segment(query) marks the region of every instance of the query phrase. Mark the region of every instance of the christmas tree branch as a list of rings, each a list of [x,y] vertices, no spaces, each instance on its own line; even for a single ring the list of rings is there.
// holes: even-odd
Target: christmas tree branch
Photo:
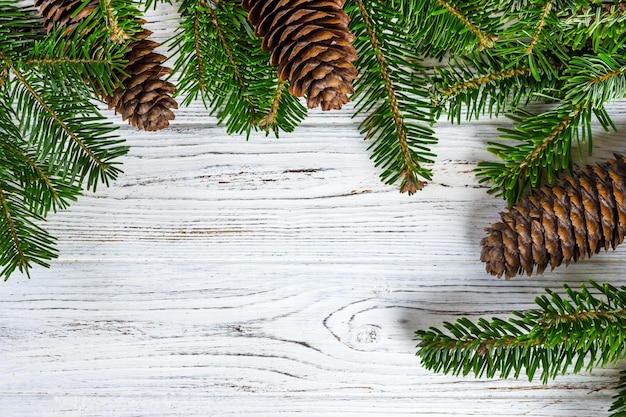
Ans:
[[[38,104],[42,112],[38,112],[30,113],[42,117],[49,118],[51,122],[55,124],[75,145],[73,153],[78,156],[78,153],[89,161],[86,165],[94,167],[97,172],[94,176],[105,178],[111,176],[115,177],[115,172],[109,174],[110,169],[110,165],[104,161],[79,137],[75,131],[71,129],[68,125],[36,90],[34,86],[24,77],[24,75],[15,68],[11,69],[16,78],[28,93]],[[96,181],[89,181],[95,187]]]
[[[620,379],[618,384],[615,388],[619,391],[613,398],[613,402],[609,410],[611,413],[609,417],[623,417],[626,413],[626,371],[621,371],[620,375]]]
[[[93,19],[86,19],[70,28],[59,27],[47,34],[43,31],[42,22],[30,8],[14,6],[11,2],[0,1],[0,134],[0,274],[5,280],[16,270],[28,275],[33,265],[48,266],[49,261],[57,256],[53,239],[39,224],[50,211],[67,207],[70,201],[75,201],[83,188],[95,190],[98,183],[107,184],[121,172],[114,160],[128,152],[120,139],[112,133],[116,128],[104,118],[92,102],[93,90],[82,81],[92,76],[95,85],[112,87],[117,80],[111,72],[124,66],[125,45],[107,45],[107,32],[88,35],[83,32],[87,27],[93,28]],[[80,44],[67,43],[65,37],[74,35],[74,30],[83,33]]]
[[[448,66],[436,68],[431,80],[431,100],[436,111],[436,118],[440,117],[441,113],[445,112],[451,122],[461,123],[461,114],[465,109],[467,120],[478,118],[486,113],[491,117],[496,117],[504,113],[517,111],[520,105],[525,105],[534,100],[539,100],[540,97],[534,97],[528,92],[552,88],[556,83],[556,79],[545,74],[538,82],[532,75],[532,69],[527,65],[517,65],[513,67],[503,67],[501,62],[491,54],[482,52],[452,58]]]
[[[597,51],[602,47],[606,48],[610,44],[620,43],[619,40],[626,29],[626,9],[623,3],[611,5],[606,4],[602,5],[591,4],[581,9],[564,19],[563,24],[566,42],[575,50],[580,50],[591,45],[592,51]]]
[[[200,19],[202,15],[208,12],[208,5],[203,1],[199,1],[197,6],[194,10],[193,21],[193,38],[195,57],[195,63],[197,66],[196,74],[197,72],[198,90],[199,92],[204,94],[206,91],[206,85],[204,79],[205,74],[204,71],[204,57],[200,42],[201,36],[200,31],[201,23]],[[196,94],[189,94],[186,101],[196,97]]]
[[[25,195],[25,200],[28,201],[30,209],[40,215],[45,216],[49,211],[67,207],[67,198],[74,199],[79,192],[79,190],[55,180],[46,170],[35,161],[33,151],[30,155],[24,150],[5,142],[0,144],[6,156],[10,155],[16,158],[12,163],[13,168],[16,179],[19,179],[24,186],[30,184],[35,190]],[[42,188],[37,188],[37,184],[41,184]]]
[[[614,101],[623,98],[626,94],[626,62],[619,61],[606,51],[603,51],[594,56],[588,55],[578,56],[572,59],[565,73],[566,79],[564,88],[567,92],[565,98],[575,104],[584,104],[595,108],[602,107],[605,103]]]
[[[246,70],[243,68],[239,69],[239,61],[235,59],[233,51],[230,46],[230,42],[226,38],[224,34],[224,30],[218,16],[213,8],[207,6],[206,9],[216,30],[219,41],[227,57],[228,64],[232,69],[234,77],[239,86],[239,89],[241,93],[241,100],[245,102],[249,116],[249,124],[252,125],[256,124],[257,115],[256,112],[256,106],[252,103],[251,98],[248,92],[247,84],[242,75],[241,71]],[[217,1],[215,1],[216,7],[220,7],[221,3]]]
[[[420,164],[432,162],[429,146],[437,142],[429,126],[432,122],[431,107],[423,98],[427,96],[424,79],[418,74],[423,70],[418,64],[419,59],[411,49],[411,41],[405,32],[394,26],[394,19],[401,18],[392,10],[387,8],[376,0],[366,3],[362,0],[355,0],[347,3],[346,9],[352,20],[351,24],[356,37],[355,46],[359,55],[357,63],[362,69],[362,73],[356,83],[356,90],[353,98],[356,102],[356,113],[369,113],[361,125],[361,131],[366,134],[366,138],[375,140],[371,147],[376,164],[383,167],[382,179],[392,184],[401,178],[401,192],[413,193],[424,186],[423,179],[430,179],[430,170]]]
[[[517,378],[523,370],[531,381],[539,370],[541,381],[545,383],[568,370],[573,364],[573,372],[578,373],[584,369],[588,372],[595,366],[604,366],[622,359],[625,353],[626,307],[626,287],[618,289],[608,284],[600,285],[590,280],[590,285],[604,297],[594,296],[584,284],[578,292],[568,286],[564,286],[568,298],[564,299],[555,292],[548,290],[548,296],[537,297],[536,302],[540,308],[523,312],[513,311],[513,318],[506,320],[495,318],[490,321],[481,318],[475,323],[466,318],[459,319],[454,323],[443,323],[449,334],[434,328],[416,331],[416,337],[419,341],[417,354],[427,369],[460,375],[469,375],[505,378],[512,374]]]
[[[18,267],[20,270],[28,265],[28,261],[25,256],[22,247],[21,241],[18,235],[13,217],[11,208],[2,188],[2,184],[0,184],[0,204],[3,208],[2,213],[4,216],[4,221],[0,223],[1,224],[6,226],[11,243],[10,246],[14,253],[15,260],[7,263],[16,265],[12,268]],[[0,233],[0,237],[5,235],[8,233]],[[9,274],[4,274],[7,278]],[[3,255],[0,259],[4,257]]]
[[[55,180],[46,169],[35,162],[34,152],[25,150],[26,142],[20,140],[20,133],[13,121],[13,112],[10,108],[5,112],[0,113],[0,274],[6,281],[15,269],[28,274],[32,263],[47,265],[47,261],[56,256],[50,236],[32,221],[39,221],[52,208],[65,205],[66,198],[71,198],[79,192],[75,188],[64,189],[60,181]],[[0,103],[4,108],[7,103],[5,92],[0,90]]]
[[[462,92],[466,92],[472,90],[477,90],[485,85],[492,84],[496,81],[501,81],[508,80],[512,78],[521,78],[525,76],[530,75],[531,71],[530,67],[524,67],[520,68],[502,70],[481,76],[477,76],[472,79],[465,81],[459,81],[455,84],[451,85],[443,89],[443,95],[445,99],[449,99],[458,95]]]
[[[448,52],[455,54],[462,54],[470,52],[477,48],[484,50],[493,47],[502,23],[499,19],[493,17],[500,14],[499,5],[483,0],[460,1],[452,0],[413,0],[403,9],[408,9],[410,14],[403,22],[415,34],[415,40],[424,54],[439,58],[445,57]]]
[[[142,31],[142,20],[136,17],[141,16],[133,0],[117,0],[113,1],[109,0],[100,0],[100,6],[103,10],[109,35],[110,40],[115,43],[122,43],[134,39],[136,35]]]
[[[391,80],[388,66],[379,39],[364,3],[363,0],[356,0],[363,23],[364,22],[370,42],[374,52],[378,66],[385,88],[388,97],[388,101],[396,131],[402,160],[403,174],[407,180],[403,181],[403,186],[401,191],[412,193],[421,187],[412,180],[416,175],[415,171],[419,170],[419,164],[414,164],[409,151],[408,140],[404,125],[403,117],[401,113],[396,95],[395,88]]]
[[[180,3],[179,12],[184,20],[170,44],[174,47],[174,53],[178,56],[173,69],[179,74],[177,95],[184,96],[183,103],[187,104],[200,96],[212,114],[217,114],[219,123],[225,123],[228,133],[249,133],[260,128],[268,131],[268,126],[278,135],[278,128],[290,132],[303,118],[307,110],[296,100],[282,99],[274,93],[279,89],[283,90],[287,86],[277,79],[276,69],[269,64],[269,54],[261,49],[261,39],[254,35],[254,31],[247,20],[247,13],[237,0],[224,0],[209,4],[203,0],[187,0]],[[267,115],[271,112],[278,114],[291,113],[292,117],[275,117],[276,125],[267,125]]]
[[[538,187],[544,174],[547,175],[548,182],[552,181],[554,173],[560,170],[571,167],[571,158],[570,149],[573,138],[580,143],[591,140],[591,133],[587,127],[591,112],[587,108],[564,105],[556,109],[537,115],[526,114],[524,119],[514,116],[509,116],[519,124],[515,129],[501,129],[504,133],[501,138],[518,142],[518,144],[512,146],[504,143],[490,142],[488,150],[502,159],[504,163],[483,162],[478,164],[477,173],[482,182],[488,181],[493,184],[490,190],[505,198],[511,205],[518,201],[527,190]]]

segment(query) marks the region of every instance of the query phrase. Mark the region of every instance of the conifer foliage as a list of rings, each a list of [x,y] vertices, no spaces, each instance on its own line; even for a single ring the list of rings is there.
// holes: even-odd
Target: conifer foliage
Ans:
[[[536,299],[537,309],[525,311],[514,311],[509,319],[495,318],[488,320],[482,318],[474,322],[467,318],[460,318],[455,323],[445,322],[443,330],[436,328],[416,331],[417,355],[427,369],[448,374],[493,378],[521,377],[524,373],[530,382],[537,376],[544,384],[569,371],[576,373],[592,371],[594,367],[616,364],[626,357],[626,287],[617,288],[607,283],[600,284],[590,280],[589,285],[582,284],[579,290],[564,285],[565,296],[548,289],[547,294]],[[610,409],[612,417],[623,416],[626,409],[625,372],[616,387],[620,391],[614,398],[614,402]]]
[[[0,276],[6,279],[16,270],[26,273],[36,264],[47,266],[49,261],[57,256],[53,238],[42,227],[41,222],[49,212],[67,207],[84,189],[95,190],[99,184],[107,184],[118,176],[121,172],[115,160],[127,152],[127,148],[115,133],[115,128],[101,114],[92,100],[94,88],[103,91],[112,91],[117,81],[114,75],[123,69],[126,45],[108,42],[92,30],[86,30],[88,25],[99,25],[95,20],[88,19],[72,27],[52,28],[46,33],[43,22],[32,7],[17,7],[12,1],[0,0]],[[81,42],[66,42],[74,36],[80,37]],[[106,34],[106,25],[99,27]]]

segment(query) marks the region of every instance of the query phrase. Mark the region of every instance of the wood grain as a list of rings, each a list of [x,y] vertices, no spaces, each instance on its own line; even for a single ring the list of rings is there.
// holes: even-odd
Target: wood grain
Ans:
[[[495,139],[502,120],[469,123],[462,128],[443,123],[437,127],[438,144],[434,180],[414,197],[399,194],[396,187],[382,184],[349,106],[337,113],[314,112],[296,132],[279,138],[228,136],[197,102],[179,110],[172,127],[154,135],[120,126],[132,149],[123,161],[125,174],[111,187],[83,197],[68,210],[50,217],[47,227],[57,238],[61,255],[49,269],[36,269],[31,280],[15,275],[0,288],[0,411],[10,417],[75,416],[374,416],[606,416],[619,369],[597,369],[590,375],[564,375],[548,385],[511,379],[482,380],[434,374],[423,369],[415,355],[414,330],[465,317],[506,315],[513,309],[529,309],[544,287],[558,288],[565,282],[575,285],[590,278],[623,284],[624,248],[540,277],[521,277],[505,283],[486,275],[478,257],[478,242],[505,204],[489,196],[472,174],[476,163],[492,157],[485,151],[486,142]],[[166,39],[174,28],[173,7],[163,5],[148,15],[155,36]],[[596,141],[596,158],[624,148],[619,135],[599,135]],[[618,102],[610,111],[623,128],[626,106]]]

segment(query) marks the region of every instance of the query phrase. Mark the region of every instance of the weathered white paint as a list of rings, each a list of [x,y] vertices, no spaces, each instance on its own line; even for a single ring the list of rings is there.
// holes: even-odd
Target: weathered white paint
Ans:
[[[434,374],[423,369],[416,358],[413,331],[464,315],[471,317],[505,315],[513,309],[529,309],[544,287],[559,288],[564,281],[575,285],[590,278],[623,284],[624,248],[543,276],[500,281],[486,275],[477,259],[483,229],[496,219],[504,204],[488,195],[471,173],[477,162],[486,159],[485,142],[496,138],[496,127],[506,121],[474,122],[461,128],[443,123],[436,128],[440,139],[434,180],[414,197],[399,194],[396,187],[381,184],[349,108],[333,113],[314,112],[296,132],[276,140],[259,134],[249,138],[229,137],[197,103],[179,110],[172,127],[153,135],[121,127],[133,150],[124,159],[125,173],[112,187],[84,197],[69,210],[50,217],[47,227],[59,240],[61,255],[50,270],[36,269],[31,280],[15,275],[0,287],[0,408],[4,417],[81,416],[360,416],[556,416],[581,417],[606,415],[619,369],[599,369],[590,375],[566,375],[545,386],[520,380],[480,380]],[[170,6],[149,13],[151,27],[162,40],[171,33]],[[623,149],[623,138],[600,134],[596,140],[596,156]],[[624,105],[616,105],[611,111],[623,125]]]

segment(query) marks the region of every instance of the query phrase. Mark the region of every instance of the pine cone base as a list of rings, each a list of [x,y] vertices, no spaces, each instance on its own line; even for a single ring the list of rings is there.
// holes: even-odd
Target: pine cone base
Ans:
[[[515,206],[500,214],[502,220],[486,229],[488,235],[481,240],[481,261],[486,263],[486,271],[492,275],[509,279],[524,272],[528,275],[543,273],[549,266],[552,270],[563,263],[575,262],[621,244],[626,234],[626,158],[616,154],[614,158],[593,166],[588,166],[576,172],[574,176],[564,178],[554,185],[541,187],[535,195],[524,198]]]

